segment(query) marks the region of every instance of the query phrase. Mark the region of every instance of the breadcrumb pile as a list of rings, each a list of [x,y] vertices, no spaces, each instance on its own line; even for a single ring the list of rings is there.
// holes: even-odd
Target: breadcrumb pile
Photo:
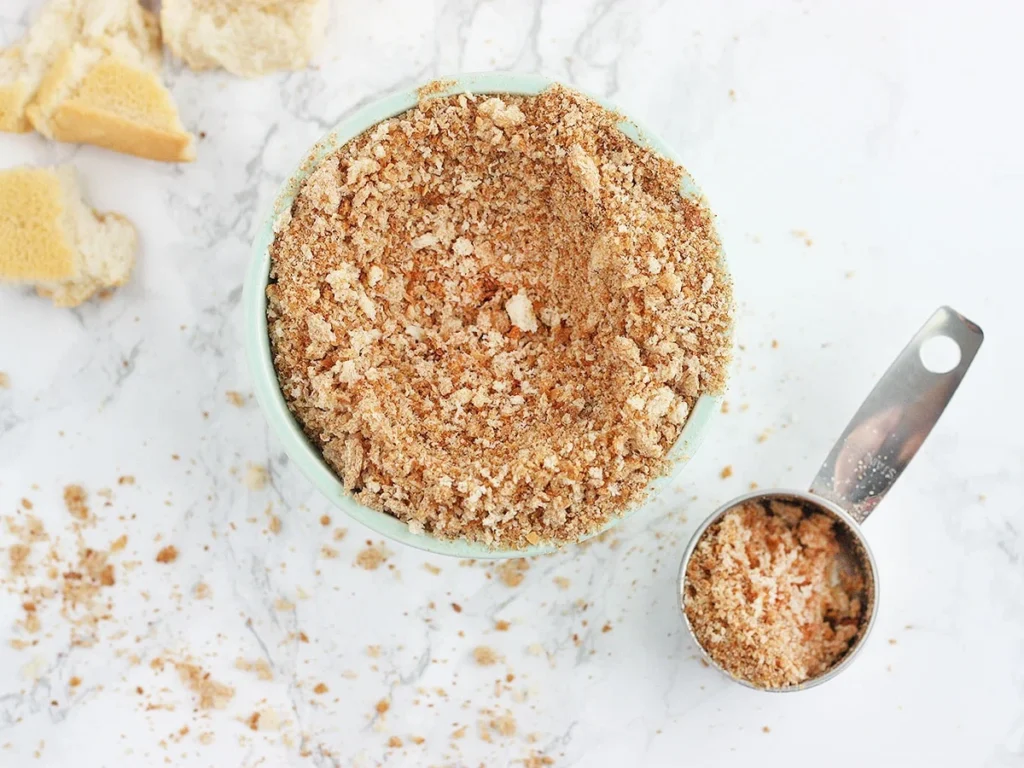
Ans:
[[[709,209],[679,193],[686,172],[676,164],[636,145],[617,129],[618,116],[571,90],[555,86],[536,96],[438,96],[378,125],[329,156],[305,182],[290,211],[277,222],[267,297],[271,344],[282,393],[295,416],[356,501],[406,521],[411,530],[445,538],[463,537],[503,548],[576,541],[643,499],[649,480],[666,470],[666,457],[699,395],[723,390],[729,354],[731,291]]]
[[[862,603],[866,580],[863,573],[841,567],[841,549],[832,518],[819,512],[806,512],[798,505],[772,499],[766,506],[758,501],[747,501],[727,512],[703,534],[687,567],[684,591],[685,612],[702,648],[729,673],[760,687],[779,688],[798,685],[820,675],[840,661],[860,633],[865,612]]]

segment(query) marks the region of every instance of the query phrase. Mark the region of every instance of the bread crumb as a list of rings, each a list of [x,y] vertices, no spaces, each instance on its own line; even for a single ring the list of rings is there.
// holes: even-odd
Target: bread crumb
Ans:
[[[383,544],[375,545],[371,544],[357,554],[355,561],[355,565],[365,570],[377,570],[387,559],[391,553]]]
[[[171,661],[184,685],[198,697],[197,705],[200,710],[224,709],[235,694],[233,688],[213,680],[210,674],[197,664],[191,662]]]
[[[236,660],[235,665],[236,669],[255,673],[258,679],[268,681],[273,679],[273,673],[271,668],[267,661],[261,658],[250,661],[241,657]]]
[[[733,475],[733,469],[731,465],[727,465],[720,471],[720,477],[723,479],[727,479]]]
[[[226,396],[228,403],[239,408],[243,407],[246,403],[247,399],[245,395],[237,391],[227,391]]]
[[[169,564],[176,561],[179,553],[176,547],[172,545],[170,545],[161,549],[156,556],[156,562],[164,564]]]
[[[399,518],[414,533],[522,549],[545,542],[576,542],[645,498],[650,480],[669,469],[669,453],[699,397],[723,391],[729,361],[732,300],[711,213],[700,200],[680,196],[683,168],[632,142],[617,128],[620,117],[574,91],[555,86],[535,96],[468,98],[463,94],[431,98],[369,130],[326,157],[304,184],[272,244],[267,316],[275,368],[287,404],[354,500]]]
[[[65,505],[69,513],[76,519],[82,521],[86,521],[89,517],[89,508],[87,504],[87,493],[81,485],[73,484],[65,487],[63,494]]]
[[[212,594],[211,588],[205,582],[198,582],[193,589],[193,595],[196,599],[201,600],[209,598]]]
[[[397,736],[391,736],[388,741],[387,744],[389,748],[400,748],[403,746],[403,742],[401,738]]]
[[[497,620],[495,623],[495,630],[503,632],[508,630],[511,626],[509,622],[505,620]]]
[[[423,568],[432,574],[437,575],[441,573],[442,569],[439,567],[430,563],[424,563]]]
[[[859,636],[864,609],[861,601],[866,586],[864,572],[847,573],[839,568],[840,545],[831,516],[786,501],[772,500],[764,504],[752,499],[729,510],[704,532],[687,567],[683,596],[686,615],[701,646],[729,673],[765,689],[797,685],[824,673],[842,658]]]
[[[256,491],[264,490],[268,482],[268,472],[266,466],[249,463],[247,469],[244,482],[246,486],[249,490]]]
[[[473,652],[474,659],[479,666],[490,666],[495,664],[500,661],[500,657],[494,650],[487,646],[477,646]]]
[[[319,521],[322,526],[326,527],[331,524],[331,517],[325,514],[321,516]]]
[[[315,694],[320,695],[326,694],[328,691],[328,687],[325,683],[321,682],[315,686],[313,690]]]
[[[389,700],[384,699],[380,699],[375,706],[375,710],[378,715],[383,715],[389,710],[390,706]]]
[[[762,731],[764,733],[770,733],[770,728],[767,726],[763,726]]]
[[[134,476],[130,475],[123,475],[118,478],[118,485],[135,485],[136,480]]]
[[[10,378],[8,374],[4,372],[0,371],[0,389],[10,389]]]
[[[529,562],[524,558],[508,559],[501,562],[495,569],[500,579],[505,586],[512,588],[517,587],[522,583],[525,577],[525,573],[529,568]]]
[[[569,578],[560,576],[556,576],[553,580],[557,587],[561,590],[567,590],[571,587],[571,582]]]

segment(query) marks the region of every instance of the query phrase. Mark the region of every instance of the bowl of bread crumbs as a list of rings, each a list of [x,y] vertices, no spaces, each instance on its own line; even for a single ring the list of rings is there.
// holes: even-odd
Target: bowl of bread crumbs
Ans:
[[[318,143],[282,189],[257,236],[245,285],[246,343],[258,402],[292,458],[314,485],[341,509],[383,536],[438,554],[484,558],[533,556],[600,533],[635,511],[667,485],[699,446],[724,388],[731,347],[732,289],[712,215],[697,187],[669,148],[647,131],[590,97],[536,75],[488,73],[428,84],[361,107]]]

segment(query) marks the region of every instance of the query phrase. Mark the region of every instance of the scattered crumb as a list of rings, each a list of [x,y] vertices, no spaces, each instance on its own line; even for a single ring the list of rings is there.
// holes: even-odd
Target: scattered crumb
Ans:
[[[723,400],[721,404],[720,409],[721,413],[725,414],[729,413],[730,408],[730,404],[728,400]]]
[[[441,573],[442,569],[439,567],[430,563],[424,563],[423,568],[432,574],[437,575]]]
[[[495,664],[500,661],[500,657],[494,650],[487,646],[477,646],[473,651],[473,657],[477,664],[481,666],[490,666]]]
[[[529,568],[529,562],[524,558],[503,560],[495,569],[501,581],[508,587],[516,587],[520,585],[525,577],[525,573]]]
[[[733,475],[733,469],[731,465],[727,465],[720,471],[720,477],[723,479],[727,479]]]
[[[193,595],[196,599],[201,600],[209,598],[212,594],[212,591],[208,584],[204,582],[197,583],[193,589]]]
[[[118,485],[135,485],[136,481],[135,477],[132,475],[123,475],[118,478]]]
[[[762,731],[764,733],[770,733],[770,729],[769,726],[763,726]]]
[[[508,630],[510,627],[510,623],[505,620],[497,620],[495,623],[495,630],[503,632]]]
[[[556,576],[553,580],[557,587],[562,590],[567,590],[571,587],[571,582],[569,578],[561,576]]]
[[[377,570],[387,559],[391,553],[383,544],[375,545],[370,544],[358,553],[355,560],[355,565],[365,570]]]
[[[210,674],[202,669],[199,665],[189,662],[171,661],[177,671],[182,682],[188,689],[198,697],[198,708],[202,710],[223,709],[234,696],[234,689],[212,679]]]
[[[6,389],[10,388],[10,378],[8,374],[4,372],[0,372],[0,389]]]
[[[401,738],[397,736],[391,736],[388,741],[387,744],[389,748],[400,748],[403,746],[403,742]]]
[[[259,658],[251,661],[240,657],[235,661],[235,667],[240,670],[255,673],[260,680],[268,681],[273,679],[273,673],[269,664],[265,659]]]
[[[84,521],[89,518],[89,509],[87,505],[87,494],[81,485],[73,484],[65,487],[63,494],[65,505],[69,513],[77,520]]]
[[[390,705],[389,701],[385,699],[380,699],[375,706],[375,710],[379,715],[383,715],[390,709]]]
[[[452,609],[457,613],[461,613],[462,611],[462,607],[458,604],[453,602],[451,605]]]
[[[327,685],[321,681],[315,686],[313,690],[315,694],[320,695],[326,694],[329,690]]]
[[[179,553],[176,547],[172,545],[169,545],[160,550],[156,556],[156,562],[164,564],[169,564],[176,561]]]
[[[227,391],[226,396],[228,403],[237,407],[243,407],[245,404],[247,399],[245,395],[237,391]]]
[[[322,526],[326,527],[331,524],[331,517],[325,514],[320,517],[319,521]]]
[[[736,93],[734,89],[729,89],[728,94],[730,100],[735,102],[736,100]]]
[[[889,637],[888,642],[891,645],[895,645],[897,644],[897,640],[894,638],[890,638]]]
[[[813,242],[811,238],[806,231],[802,230],[792,230],[791,234],[795,237],[803,240],[804,244],[808,247],[812,246]]]
[[[771,342],[771,347],[772,349],[776,349],[779,347],[779,343],[777,339],[773,339]]]
[[[249,490],[258,491],[264,490],[268,482],[269,475],[266,466],[249,463],[244,480],[246,486]]]

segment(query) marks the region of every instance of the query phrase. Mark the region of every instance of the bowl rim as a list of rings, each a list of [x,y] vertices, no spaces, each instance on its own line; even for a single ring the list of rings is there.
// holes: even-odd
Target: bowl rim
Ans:
[[[289,210],[303,182],[329,154],[382,121],[401,114],[423,100],[461,93],[535,95],[556,84],[590,98],[622,118],[618,128],[633,141],[683,166],[675,152],[650,130],[602,99],[539,74],[488,72],[465,74],[430,81],[383,96],[361,106],[343,118],[307,152],[289,177],[281,184],[270,206],[260,216],[243,285],[243,330],[246,355],[257,403],[290,459],[295,462],[304,476],[336,507],[377,534],[429,553],[461,558],[496,559],[531,557],[558,551],[568,545],[545,542],[523,549],[504,549],[465,539],[440,539],[426,533],[416,534],[397,518],[362,505],[351,498],[317,449],[307,438],[287,406],[279,386],[271,352],[266,313],[266,290],[275,225]],[[704,394],[699,397],[679,437],[668,453],[669,470],[651,481],[645,499],[580,540],[596,537],[647,507],[673,482],[703,442],[714,414],[719,411],[722,394]],[[705,202],[704,195],[685,170],[680,194]],[[719,263],[728,275],[725,253],[719,243]]]

